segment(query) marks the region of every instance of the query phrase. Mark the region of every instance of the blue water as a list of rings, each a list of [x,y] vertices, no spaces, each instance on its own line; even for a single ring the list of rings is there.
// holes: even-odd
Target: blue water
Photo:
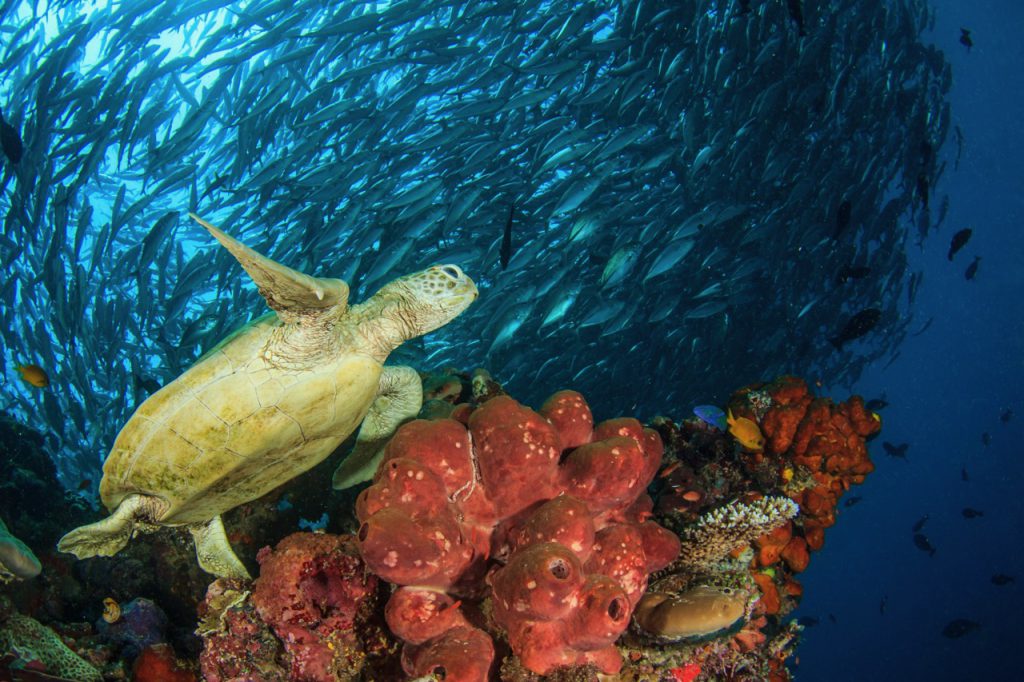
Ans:
[[[878,469],[858,491],[865,501],[844,511],[804,577],[805,597],[799,613],[820,617],[820,624],[806,630],[796,675],[803,680],[1021,680],[1019,642],[1024,601],[1024,393],[1024,242],[1020,239],[1024,217],[1024,130],[1024,102],[1019,85],[1024,52],[1020,39],[1024,8],[1019,2],[966,2],[938,1],[934,40],[953,64],[955,81],[951,96],[955,120],[967,140],[959,171],[947,173],[940,187],[952,197],[947,225],[913,257],[926,274],[917,305],[924,319],[937,318],[928,332],[903,342],[901,356],[889,367],[871,366],[855,388],[869,397],[885,391],[892,405],[885,410],[884,430],[870,450]],[[925,513],[931,515],[924,529],[937,551],[933,559],[913,546],[911,527]],[[981,622],[981,628],[957,640],[942,637],[943,626],[957,617]],[[970,242],[951,265],[945,256],[951,234],[965,226],[975,229]],[[885,457],[880,446],[880,440],[911,443],[906,461]],[[975,282],[964,281],[963,271],[976,254],[983,258]],[[976,44],[969,54],[958,42],[960,26],[970,28]],[[1018,582],[1000,587],[989,581],[994,573],[1014,575]],[[985,511],[982,518],[964,519],[963,506]],[[1014,412],[1006,425],[998,419],[1005,408]],[[991,447],[982,444],[982,432],[991,433]],[[882,596],[888,597],[884,616],[878,612]],[[970,481],[961,481],[961,467],[966,467]]]

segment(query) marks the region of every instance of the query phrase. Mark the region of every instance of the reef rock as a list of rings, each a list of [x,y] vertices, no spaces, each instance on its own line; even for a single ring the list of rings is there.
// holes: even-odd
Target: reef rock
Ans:
[[[200,629],[205,641],[202,663],[204,678],[212,682],[260,674],[259,680],[299,680],[311,682],[332,682],[339,679],[355,679],[364,665],[365,653],[357,624],[367,613],[378,582],[376,577],[368,574],[350,537],[313,533],[295,533],[283,539],[274,549],[264,548],[258,555],[261,571],[249,594],[235,581],[218,580],[211,587],[200,613],[203,618]]]

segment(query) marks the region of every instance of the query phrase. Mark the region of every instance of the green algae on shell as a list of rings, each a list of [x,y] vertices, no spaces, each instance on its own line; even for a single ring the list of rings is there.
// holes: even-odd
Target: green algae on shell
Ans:
[[[706,641],[737,633],[745,623],[748,597],[744,591],[735,588],[706,585],[698,585],[678,593],[649,591],[642,597],[635,610],[633,617],[635,626],[643,633],[660,641],[693,643]]]

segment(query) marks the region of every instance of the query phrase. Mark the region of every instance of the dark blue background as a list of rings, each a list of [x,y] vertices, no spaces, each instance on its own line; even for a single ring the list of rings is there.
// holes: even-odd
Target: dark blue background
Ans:
[[[1024,45],[1024,3],[996,0],[969,3],[939,0],[933,42],[946,53],[954,68],[953,114],[966,139],[959,171],[952,171],[957,146],[952,134],[944,154],[950,161],[935,197],[949,193],[952,207],[946,222],[912,257],[926,275],[917,302],[919,320],[936,317],[929,330],[904,342],[901,355],[889,368],[872,367],[854,388],[868,398],[885,391],[892,405],[884,411],[884,432],[870,445],[877,472],[849,494],[864,496],[860,505],[843,509],[837,526],[827,532],[825,550],[815,555],[804,579],[805,597],[799,614],[818,617],[821,623],[806,630],[796,674],[802,680],[1022,680],[1024,672],[1019,648],[1024,610],[1024,474],[1024,250],[1021,227],[1024,222]],[[925,513],[931,515],[924,529],[937,551],[933,559],[913,546],[911,527]],[[957,640],[942,637],[943,627],[955,617],[981,622],[981,628]],[[975,230],[971,240],[951,265],[945,256],[952,234],[966,226]],[[885,456],[881,441],[910,442],[907,462]],[[958,42],[961,26],[971,29],[976,46],[968,53]],[[964,281],[964,271],[975,255],[982,257],[976,281]],[[1018,582],[1000,588],[989,581],[994,573],[1014,574]],[[965,505],[984,511],[984,517],[968,520],[960,513]],[[1015,412],[1006,425],[998,417],[1005,408]],[[992,435],[990,448],[981,443],[985,431]],[[878,610],[883,595],[888,597],[884,616]],[[831,395],[843,399],[843,390],[833,387]],[[960,480],[963,465],[971,480]]]

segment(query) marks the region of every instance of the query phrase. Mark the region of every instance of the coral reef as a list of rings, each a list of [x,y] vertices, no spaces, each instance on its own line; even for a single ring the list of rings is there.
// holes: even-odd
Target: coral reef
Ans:
[[[382,639],[369,636],[364,626],[373,608],[378,579],[368,574],[350,537],[313,533],[295,533],[283,539],[274,549],[265,548],[257,555],[262,571],[248,591],[237,581],[219,579],[211,585],[201,611],[200,632],[206,641],[201,661],[204,679],[213,682],[258,674],[267,680],[296,680],[319,682],[356,678],[366,661],[367,653],[364,643]]]
[[[369,568],[385,579],[401,586],[388,605],[388,623],[417,651],[455,633],[481,643],[451,595],[468,602],[490,594],[490,613],[527,669],[544,674],[561,665],[595,664],[605,672],[617,672],[622,662],[613,642],[626,628],[650,572],[666,566],[678,553],[678,539],[648,519],[652,503],[644,491],[661,463],[662,445],[657,435],[633,419],[616,419],[595,426],[588,405],[577,392],[556,392],[537,413],[504,395],[492,395],[476,409],[452,412],[461,419],[419,420],[403,426],[389,443],[373,484],[357,500],[359,547]],[[430,666],[419,665],[416,656],[406,653],[406,673],[424,676],[440,664],[449,679],[486,680],[486,675],[452,676],[452,663],[432,657]],[[479,372],[474,383],[494,392]],[[481,656],[486,647],[473,645]]]
[[[812,552],[823,547],[824,529],[835,523],[836,507],[843,493],[873,470],[864,442],[879,432],[881,424],[856,395],[843,403],[813,396],[803,380],[786,376],[769,383],[747,386],[735,392],[727,405],[728,414],[750,421],[765,437],[762,451],[744,446],[708,420],[692,419],[677,425],[665,417],[654,420],[672,462],[661,471],[653,486],[656,518],[682,536],[680,557],[665,571],[658,574],[634,618],[634,631],[619,642],[626,651],[629,679],[658,681],[657,670],[672,670],[676,678],[786,681],[790,677],[784,661],[794,652],[801,625],[783,620],[797,607],[803,590],[796,576],[808,568]],[[737,612],[742,594],[751,594],[742,617],[725,626]],[[646,645],[646,641],[678,640],[674,648],[660,649]],[[717,605],[723,587],[737,598]],[[681,626],[671,620],[678,614]]]
[[[101,682],[100,672],[67,647],[55,632],[32,618],[13,611],[8,604],[0,605],[2,616],[0,623],[0,651],[6,656],[13,656],[13,660],[4,662],[0,672],[5,668],[11,670],[30,670],[77,682]],[[6,601],[1,596],[0,601]]]
[[[8,445],[7,480],[0,493],[0,515],[11,522],[11,532],[37,551],[42,574],[0,586],[0,644],[0,677],[49,674],[85,680],[288,682],[345,679],[533,682],[592,681],[607,673],[632,682],[735,680],[781,682],[790,679],[785,662],[797,645],[801,626],[787,620],[803,594],[798,578],[822,545],[843,494],[872,470],[865,443],[881,426],[857,397],[841,403],[813,396],[804,382],[791,376],[739,389],[724,408],[764,434],[763,450],[746,447],[714,420],[656,418],[648,429],[632,418],[595,423],[584,398],[571,390],[558,392],[535,411],[517,403],[484,371],[427,374],[422,418],[405,425],[391,441],[373,484],[361,493],[329,491],[334,458],[265,497],[230,511],[231,542],[247,566],[261,569],[255,582],[209,579],[197,569],[189,533],[172,528],[144,537],[116,557],[74,562],[47,550],[63,528],[41,515],[32,496],[4,497],[15,478],[48,506],[76,510],[69,526],[95,514],[58,484],[33,432],[21,427]],[[357,531],[355,536],[294,532],[300,521],[325,515],[331,532]],[[13,545],[0,532],[0,564]]]
[[[132,670],[132,682],[196,682],[195,673],[178,659],[170,645],[163,643],[147,646],[135,660]]]
[[[677,563],[694,573],[708,570],[715,563],[725,558],[733,551],[766,534],[770,534],[779,527],[786,527],[787,522],[798,514],[799,508],[791,499],[780,496],[758,498],[750,502],[735,501],[706,513],[684,531],[681,541],[681,550]]]
[[[134,659],[147,647],[164,642],[168,623],[167,616],[151,599],[137,598],[122,606],[111,600],[115,606],[104,610],[104,616],[96,621],[95,626],[100,639],[115,648],[125,658]]]

